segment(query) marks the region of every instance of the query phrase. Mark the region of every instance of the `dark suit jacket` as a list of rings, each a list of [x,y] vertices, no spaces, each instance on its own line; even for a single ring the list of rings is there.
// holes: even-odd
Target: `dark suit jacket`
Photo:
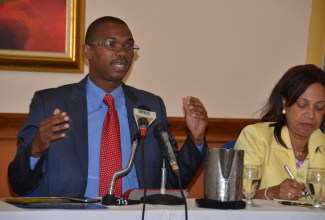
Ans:
[[[8,171],[9,181],[14,192],[20,195],[24,195],[30,193],[38,186],[39,192],[38,196],[60,196],[79,197],[84,195],[86,189],[88,174],[88,139],[86,85],[87,76],[83,80],[78,83],[65,85],[58,88],[42,90],[35,93],[30,106],[30,111],[26,122],[24,126],[20,131],[18,135],[19,146],[16,156],[9,166]],[[145,105],[158,115],[155,122],[149,126],[144,144],[145,150],[145,165],[147,181],[147,188],[159,189],[161,182],[161,163],[162,157],[158,143],[153,134],[154,123],[163,122],[169,127],[170,125],[167,119],[166,110],[163,102],[160,97],[144,91],[123,84],[125,96],[131,139],[138,130],[136,122],[133,115],[133,109],[141,105]],[[39,123],[46,118],[52,115],[55,108],[58,108],[69,115],[71,123],[70,129],[66,133],[66,138],[51,143],[50,148],[40,159],[33,170],[30,169],[30,154],[31,144],[38,131]],[[170,140],[175,152],[180,169],[182,186],[184,190],[195,175],[201,164],[205,154],[200,153],[191,138],[187,137],[184,146],[178,151],[176,141],[171,134]],[[134,162],[139,183],[140,188],[143,188],[141,146],[137,150]],[[179,188],[177,178],[169,168],[167,179],[167,188]]]

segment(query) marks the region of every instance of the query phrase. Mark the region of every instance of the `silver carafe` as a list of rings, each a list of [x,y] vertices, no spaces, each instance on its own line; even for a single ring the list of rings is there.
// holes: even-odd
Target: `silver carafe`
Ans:
[[[241,201],[242,197],[243,172],[244,160],[244,152],[243,150],[216,148],[207,149],[207,159],[205,167],[204,180],[204,199],[214,200],[222,202],[235,201]]]

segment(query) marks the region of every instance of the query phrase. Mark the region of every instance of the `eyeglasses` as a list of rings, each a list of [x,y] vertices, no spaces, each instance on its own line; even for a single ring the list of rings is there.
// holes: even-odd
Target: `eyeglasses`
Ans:
[[[104,45],[106,49],[116,51],[120,50],[122,47],[127,51],[125,52],[132,53],[137,53],[139,50],[140,49],[139,46],[135,45],[131,45],[127,44],[123,45],[119,43],[115,42],[106,41],[102,42],[88,42],[85,44],[92,45]]]

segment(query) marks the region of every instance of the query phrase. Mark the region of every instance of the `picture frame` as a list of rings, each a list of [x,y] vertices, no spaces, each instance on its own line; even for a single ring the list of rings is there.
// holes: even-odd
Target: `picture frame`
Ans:
[[[325,1],[321,0],[313,0],[312,4],[312,8],[310,22],[310,26],[308,39],[308,43],[306,61],[307,64],[313,64],[324,70],[325,70]]]
[[[85,0],[66,0],[66,28],[65,26],[66,33],[62,35],[66,39],[60,39],[65,41],[65,51],[63,52],[41,51],[43,52],[35,51],[4,49],[0,49],[0,70],[32,71],[45,72],[75,73],[83,73],[84,69],[84,60],[82,54],[82,49],[81,47],[84,40],[85,10]],[[52,4],[56,4],[56,1],[52,1]]]

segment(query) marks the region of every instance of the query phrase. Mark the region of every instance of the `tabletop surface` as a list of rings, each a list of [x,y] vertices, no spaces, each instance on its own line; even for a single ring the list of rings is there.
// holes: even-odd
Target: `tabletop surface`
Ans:
[[[187,199],[188,213],[188,220],[193,219],[205,220],[221,218],[230,219],[250,220],[259,219],[267,220],[286,219],[304,220],[321,219],[325,219],[325,211],[319,211],[310,209],[305,207],[282,205],[275,201],[261,200],[253,200],[261,207],[232,210],[201,208],[196,206],[195,199]],[[113,219],[118,218],[119,220],[128,219],[142,219],[143,204],[120,206],[113,206],[103,207],[103,209],[86,209],[82,210],[78,209],[42,209],[20,208],[3,201],[0,201],[0,220],[22,219],[27,220],[49,219],[58,220],[72,219],[85,220],[94,219],[98,220],[103,219]],[[146,204],[145,209],[145,219],[159,219],[166,220],[173,219],[178,220],[185,219],[185,205],[175,205],[171,206],[165,205],[154,205]]]

